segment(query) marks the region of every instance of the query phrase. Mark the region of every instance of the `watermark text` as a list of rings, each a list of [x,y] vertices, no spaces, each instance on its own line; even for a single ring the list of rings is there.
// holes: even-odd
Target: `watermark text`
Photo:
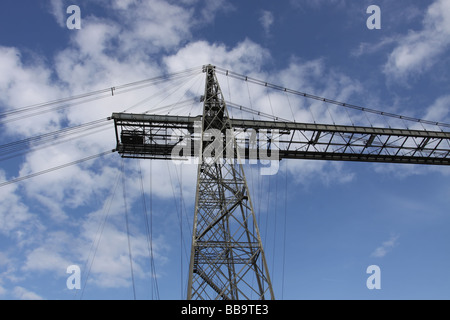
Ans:
[[[381,10],[379,6],[375,5],[371,5],[367,8],[366,13],[372,15],[367,18],[366,25],[369,30],[380,29],[381,29]]]
[[[245,164],[247,160],[249,164],[260,164],[260,175],[275,175],[279,169],[279,140],[280,134],[279,130],[273,129],[249,129],[245,130],[241,129],[227,129],[223,131],[216,129],[206,129],[202,135],[201,122],[196,121],[194,128],[194,134],[188,134],[183,137],[172,135],[172,142],[176,143],[175,147],[172,149],[171,156],[175,163],[190,163],[199,164],[200,149],[203,147],[202,161],[209,163],[231,164],[239,159],[242,164]],[[201,140],[197,137],[203,137]]]
[[[381,270],[379,266],[375,265],[371,265],[367,268],[366,272],[367,274],[371,274],[368,278],[366,282],[366,285],[369,290],[377,289],[377,290],[381,289]]]
[[[75,265],[72,265],[67,267],[66,273],[70,274],[71,275],[67,278],[66,285],[69,290],[75,290],[73,289],[80,290],[81,288],[81,271],[79,266]]]
[[[80,30],[81,28],[81,10],[79,6],[75,5],[72,5],[67,8],[67,14],[70,14],[66,22],[67,28],[70,30]]]

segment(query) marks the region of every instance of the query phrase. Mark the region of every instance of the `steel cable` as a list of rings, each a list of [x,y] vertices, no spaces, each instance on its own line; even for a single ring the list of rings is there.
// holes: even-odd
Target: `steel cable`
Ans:
[[[280,91],[307,98],[312,99],[326,103],[332,104],[343,107],[383,116],[395,118],[408,121],[450,128],[450,124],[407,116],[392,113],[359,106],[334,100],[319,96],[310,94],[303,92],[291,89],[286,88],[282,86],[273,84],[260,80],[236,73],[219,67],[215,67],[217,73],[240,80]]]
[[[29,179],[45,174],[59,170],[85,162],[98,158],[111,154],[115,152],[115,150],[112,150],[104,152],[84,158],[71,162],[51,168],[37,172],[24,176],[0,183],[0,188]]]

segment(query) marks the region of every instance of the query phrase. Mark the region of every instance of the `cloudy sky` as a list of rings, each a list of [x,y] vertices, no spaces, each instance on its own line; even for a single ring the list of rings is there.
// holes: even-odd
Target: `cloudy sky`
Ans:
[[[288,88],[378,110],[450,124],[450,2],[446,0],[355,1],[343,0],[222,1],[102,0],[3,0],[0,12],[0,244],[0,299],[185,299],[186,291],[197,167],[162,161],[122,160],[118,154],[109,152],[116,147],[113,123],[106,119],[114,112],[198,115],[201,111],[200,97],[204,88],[203,64],[211,64]],[[449,168],[408,165],[299,161],[281,161],[279,173],[272,176],[260,176],[257,166],[247,165],[246,173],[258,218],[276,298],[281,299],[446,299],[450,298]],[[301,121],[418,126],[331,107],[222,76],[218,77],[226,100],[279,117]],[[381,289],[369,290],[366,285],[369,265],[381,267]],[[81,289],[69,290],[67,267],[75,265],[81,269]],[[81,29],[69,29],[67,7],[77,5],[81,10]],[[381,29],[368,29],[369,5],[380,7]],[[20,178],[46,172],[28,179]]]

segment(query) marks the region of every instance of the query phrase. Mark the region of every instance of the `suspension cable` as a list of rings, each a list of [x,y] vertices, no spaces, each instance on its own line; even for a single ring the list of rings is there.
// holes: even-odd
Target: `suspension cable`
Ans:
[[[92,267],[96,256],[98,251],[99,246],[110,212],[111,207],[120,181],[121,176],[121,172],[119,171],[116,176],[116,179],[107,201],[105,202],[103,210],[103,217],[100,221],[96,234],[93,240],[83,270],[85,270],[84,274],[83,279],[85,279],[83,287],[80,296],[80,300],[82,300],[88,280],[89,276],[90,276]]]
[[[159,292],[156,275],[156,271],[154,259],[153,248],[153,238],[152,231],[153,233],[152,222],[152,187],[150,182],[150,204],[149,202],[150,210],[150,215],[148,212],[147,207],[147,203],[145,197],[144,184],[143,179],[143,175],[140,161],[138,161],[138,168],[140,179],[141,196],[142,198],[143,213],[145,222],[145,227],[147,239],[147,244],[149,253],[149,257],[151,274],[151,281],[152,285],[151,290],[152,299],[154,291],[156,291],[158,301],[159,299]],[[150,179],[151,181],[151,172],[150,174]]]
[[[322,97],[291,89],[289,89],[279,85],[272,84],[268,82],[260,80],[236,73],[219,67],[214,67],[217,73],[250,83],[251,83],[284,92],[323,102],[361,111],[375,114],[383,116],[395,118],[425,124],[433,125],[450,128],[450,124],[428,120],[386,112],[342,102]]]
[[[285,274],[286,253],[286,243],[287,223],[287,203],[288,203],[287,199],[288,195],[287,196],[288,185],[287,181],[288,181],[288,174],[287,162],[285,162],[285,186],[284,191],[285,189],[284,210],[284,216],[283,237],[283,246],[282,267],[282,299],[284,299]]]
[[[190,76],[201,72],[201,68],[197,67],[174,73],[160,76],[148,79],[108,88],[69,97],[46,102],[32,105],[7,111],[0,113],[0,124],[6,123],[12,121],[20,120],[24,118],[39,115],[47,112],[60,110],[80,104],[117,95],[122,94],[141,89],[167,81]]]
[[[40,149],[57,144],[70,141],[72,140],[103,131],[110,128],[105,128],[108,124],[106,119],[102,119],[71,127],[67,127],[60,130],[54,131],[16,141],[0,145],[0,161],[1,161],[13,158],[35,150],[39,148]],[[72,136],[72,137],[67,139],[66,138]]]
[[[45,174],[59,170],[85,162],[98,158],[111,154],[115,152],[115,150],[110,150],[112,151],[108,151],[100,153],[96,155],[91,156],[81,159],[68,163],[48,169],[38,172],[7,181],[0,183],[0,188],[29,179]]]
[[[131,243],[129,225],[128,210],[126,194],[125,174],[124,169],[124,160],[122,157],[121,167],[122,179],[123,201],[124,199],[125,220],[127,237],[128,249],[128,253],[130,265],[130,270],[131,274],[132,284],[134,300],[136,300],[136,292],[134,275],[133,266],[133,260],[131,247]]]

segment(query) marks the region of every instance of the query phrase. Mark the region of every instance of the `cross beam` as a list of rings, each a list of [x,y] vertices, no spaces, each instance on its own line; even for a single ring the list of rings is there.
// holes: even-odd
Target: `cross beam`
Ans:
[[[224,146],[224,157],[236,157],[239,150],[242,159],[249,159],[255,154],[257,159],[261,159],[261,146],[277,152],[279,159],[300,159],[374,162],[443,165],[450,165],[450,132],[387,128],[273,121],[238,119],[229,119],[234,135],[237,140],[238,150],[227,154]],[[124,157],[155,159],[180,159],[199,156],[199,145],[202,116],[191,117],[119,113],[115,113],[110,117],[114,120],[116,129],[117,151]],[[226,133],[223,133],[224,145],[226,141]]]

